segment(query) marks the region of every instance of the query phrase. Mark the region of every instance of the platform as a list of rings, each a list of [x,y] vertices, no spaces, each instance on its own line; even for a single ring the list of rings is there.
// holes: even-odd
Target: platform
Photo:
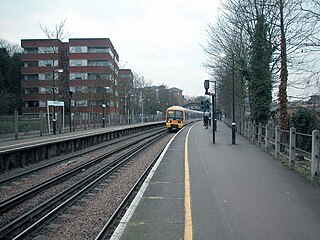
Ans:
[[[210,128],[206,130],[200,122],[192,127],[188,136],[188,157],[190,180],[186,177],[185,164],[185,142],[190,126],[184,129],[176,136],[168,147],[157,167],[153,169],[152,173],[144,186],[145,190],[141,190],[118,227],[111,239],[129,240],[134,239],[215,239],[222,240],[235,239],[239,240],[276,239],[320,239],[320,203],[320,187],[313,186],[306,180],[283,165],[269,154],[251,143],[241,136],[237,135],[236,145],[231,145],[231,129],[219,121],[216,136],[216,143],[212,145],[212,132]],[[191,215],[191,226],[187,227],[185,214],[188,210],[185,205],[185,200],[189,197],[185,193],[185,185],[188,181],[190,185]],[[190,233],[191,229],[191,236],[185,236],[185,230]]]

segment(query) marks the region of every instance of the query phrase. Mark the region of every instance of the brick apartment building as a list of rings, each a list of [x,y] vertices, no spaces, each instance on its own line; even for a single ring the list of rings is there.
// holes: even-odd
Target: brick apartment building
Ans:
[[[38,113],[41,111],[46,112],[46,104],[47,100],[56,100],[65,99],[68,88],[67,73],[67,56],[68,46],[59,40],[39,39],[35,39],[33,40],[21,40],[21,46],[25,49],[20,59],[23,61],[24,65],[21,70],[22,76],[21,84],[22,90],[22,100],[23,104],[22,111],[24,113]],[[63,68],[64,72],[60,74],[55,70]],[[55,89],[54,95],[53,93],[53,89]],[[53,76],[55,79],[53,82]]]
[[[119,98],[124,98],[129,86],[132,86],[133,75],[130,69],[119,70],[119,57],[114,47],[109,38],[72,38],[67,42],[61,42],[60,40],[42,39],[25,39],[21,40],[21,45],[24,50],[22,57],[24,64],[21,70],[23,77],[21,84],[23,90],[22,97],[23,106],[22,113],[27,114],[38,113],[41,111],[46,112],[46,102],[52,100],[65,102],[65,106],[67,106],[71,95],[72,97],[71,103],[73,112],[101,113],[105,110],[102,106],[106,106],[106,112],[117,112],[124,107],[119,107],[119,102],[125,102]],[[120,78],[118,74],[122,74]]]

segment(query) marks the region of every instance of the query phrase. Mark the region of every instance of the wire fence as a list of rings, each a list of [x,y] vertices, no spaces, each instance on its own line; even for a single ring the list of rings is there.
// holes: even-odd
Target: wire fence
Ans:
[[[56,134],[67,132],[90,129],[114,126],[125,125],[146,122],[164,121],[164,117],[162,113],[158,113],[154,115],[149,115],[119,114],[113,113],[104,115],[99,113],[73,113],[72,115],[64,116],[58,112],[55,117],[56,121],[55,126]],[[41,113],[37,114],[20,115],[16,112],[14,115],[0,116],[0,141],[6,141],[6,140],[53,134],[54,125],[53,124],[52,114]]]

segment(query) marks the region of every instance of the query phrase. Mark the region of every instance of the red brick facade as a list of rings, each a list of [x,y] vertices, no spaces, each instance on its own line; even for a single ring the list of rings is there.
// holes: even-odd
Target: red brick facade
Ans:
[[[69,93],[72,92],[72,101],[73,111],[81,112],[102,113],[102,105],[106,105],[108,112],[118,112],[119,108],[120,96],[123,96],[121,86],[119,87],[123,82],[123,77],[119,78],[119,72],[132,74],[130,69],[120,70],[118,65],[119,57],[109,38],[74,38],[65,43],[59,40],[41,39],[29,39],[21,40],[21,45],[24,49],[21,60],[25,63],[21,70],[23,77],[21,83],[23,91],[22,95],[23,107],[23,113],[37,113],[46,111],[46,101],[51,100],[64,101],[67,106],[70,97]]]

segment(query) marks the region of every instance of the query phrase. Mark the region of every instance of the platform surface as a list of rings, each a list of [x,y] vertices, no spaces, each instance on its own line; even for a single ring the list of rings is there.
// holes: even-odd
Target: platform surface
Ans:
[[[268,154],[238,134],[235,146],[231,144],[231,129],[219,121],[216,135],[216,143],[212,145],[212,129],[204,129],[201,123],[196,124],[190,131],[188,139],[188,155],[190,175],[191,197],[192,231],[192,239],[215,239],[219,240],[238,239],[249,240],[266,239],[320,239],[320,188],[312,185],[305,179],[292,171]],[[154,173],[136,205],[131,207],[131,217],[123,218],[121,226],[111,238],[124,240],[139,239],[184,239],[185,217],[185,164],[184,147],[188,129],[184,129],[175,137]]]

